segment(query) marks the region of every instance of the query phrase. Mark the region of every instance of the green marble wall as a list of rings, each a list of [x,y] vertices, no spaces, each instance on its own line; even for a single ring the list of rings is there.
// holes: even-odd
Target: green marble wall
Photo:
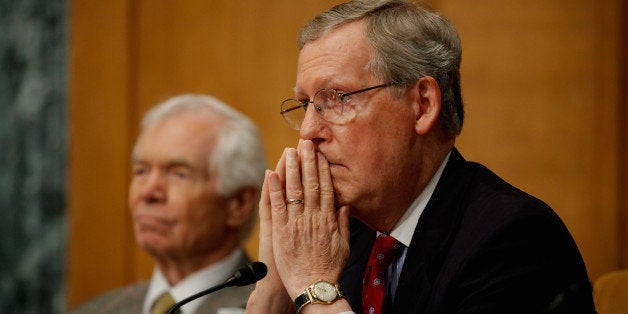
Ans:
[[[64,291],[66,234],[65,210],[67,130],[67,5],[65,0],[0,0],[0,313],[60,313],[64,311],[65,295]]]

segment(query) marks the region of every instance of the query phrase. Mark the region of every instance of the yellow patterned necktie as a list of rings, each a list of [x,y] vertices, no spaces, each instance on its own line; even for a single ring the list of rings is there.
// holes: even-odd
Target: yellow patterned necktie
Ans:
[[[166,314],[169,309],[173,306],[175,305],[175,301],[169,293],[166,292],[160,296],[155,302],[152,307],[151,312],[151,314]]]

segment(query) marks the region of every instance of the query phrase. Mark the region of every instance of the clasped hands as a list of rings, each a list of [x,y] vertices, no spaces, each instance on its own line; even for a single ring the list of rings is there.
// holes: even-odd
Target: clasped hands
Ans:
[[[349,256],[349,209],[346,205],[336,210],[334,199],[334,190],[328,161],[322,153],[317,151],[313,142],[308,140],[302,140],[296,148],[285,148],[274,172],[267,169],[259,205],[260,227],[259,259],[268,266],[268,275],[256,284],[256,288],[247,305],[247,313],[281,313],[292,312],[292,300],[305,291],[309,285],[321,280],[337,283],[341,272]]]

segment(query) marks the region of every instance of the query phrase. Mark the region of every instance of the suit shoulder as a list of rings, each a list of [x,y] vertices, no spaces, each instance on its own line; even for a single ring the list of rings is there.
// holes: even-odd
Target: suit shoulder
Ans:
[[[141,282],[139,283],[115,289],[95,297],[81,304],[68,312],[71,314],[85,314],[92,313],[96,314],[131,313],[138,313],[141,311],[148,286],[148,282]]]
[[[468,203],[469,207],[477,207],[486,210],[496,210],[508,215],[517,216],[521,215],[525,216],[538,214],[542,215],[555,216],[554,211],[544,202],[538,198],[529,194],[507,182],[486,167],[478,163],[468,162],[473,174],[469,184],[465,199]]]
[[[474,162],[464,162],[462,166],[458,167],[456,172],[449,175],[447,184],[443,185],[440,190],[435,191],[433,208],[425,214],[431,225],[438,221],[445,230],[457,230],[455,238],[464,243],[464,248],[469,250],[477,246],[496,241],[504,241],[516,239],[534,243],[536,236],[543,237],[550,237],[572,245],[573,239],[563,222],[550,206],[539,199],[513,186],[482,165]],[[551,242],[540,239],[543,244],[549,245]]]

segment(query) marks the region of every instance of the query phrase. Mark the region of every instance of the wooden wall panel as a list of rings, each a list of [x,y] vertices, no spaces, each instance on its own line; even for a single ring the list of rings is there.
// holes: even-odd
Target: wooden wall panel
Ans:
[[[269,167],[273,168],[283,149],[296,143],[297,133],[286,127],[278,112],[280,102],[291,95],[295,79],[297,53],[296,36],[301,26],[315,14],[340,1],[319,1],[247,0],[123,1],[71,0],[71,133],[69,189],[68,305],[73,306],[99,293],[148,277],[153,263],[134,243],[126,201],[129,169],[129,154],[135,138],[140,117],[151,106],[178,93],[207,93],[220,98],[251,117],[258,124],[267,148]],[[626,197],[626,138],[628,114],[622,105],[621,86],[628,86],[620,69],[625,68],[626,45],[621,46],[621,0],[493,1],[431,0],[431,4],[451,19],[459,30],[463,43],[463,92],[467,107],[467,121],[458,145],[468,159],[482,162],[515,185],[543,199],[556,209],[573,233],[585,257],[592,279],[605,271],[626,265]],[[257,254],[257,239],[254,235],[245,246],[254,258]]]
[[[618,268],[620,220],[621,164],[619,138],[621,134],[619,109],[620,69],[620,2],[587,0],[573,1],[493,1],[440,1],[435,5],[457,25],[463,43],[462,82],[467,115],[467,121],[458,144],[468,159],[480,161],[513,184],[549,203],[561,216],[574,236],[585,258],[591,278],[595,278],[606,271]]]
[[[623,206],[619,214],[619,220],[624,223],[620,227],[619,241],[621,248],[620,263],[622,268],[628,268],[628,2],[624,0],[621,4],[621,10],[622,14],[620,18],[621,23],[620,28],[621,32],[621,47],[619,50],[620,68],[620,89],[618,93],[620,101],[619,106],[619,116],[621,120],[621,134],[619,143],[620,149],[620,168],[619,173],[623,174],[620,183],[620,202]]]
[[[619,92],[619,114],[621,129],[621,135],[619,139],[620,153],[620,168],[618,172],[622,174],[620,182],[620,209],[618,218],[622,223],[619,235],[621,239],[620,242],[620,266],[623,268],[628,268],[628,1],[622,1],[620,5],[620,10],[621,14],[620,19],[620,29],[621,47],[619,50],[619,67],[620,71],[619,79],[621,88]]]
[[[128,148],[129,135],[128,106],[129,81],[128,74],[130,69],[127,38],[129,5],[124,1],[71,1],[70,12],[71,19],[70,28],[70,134],[68,188],[68,207],[69,233],[68,248],[67,291],[69,303],[73,304],[128,280],[130,265],[129,261],[131,228],[128,217],[126,195],[129,169]]]

